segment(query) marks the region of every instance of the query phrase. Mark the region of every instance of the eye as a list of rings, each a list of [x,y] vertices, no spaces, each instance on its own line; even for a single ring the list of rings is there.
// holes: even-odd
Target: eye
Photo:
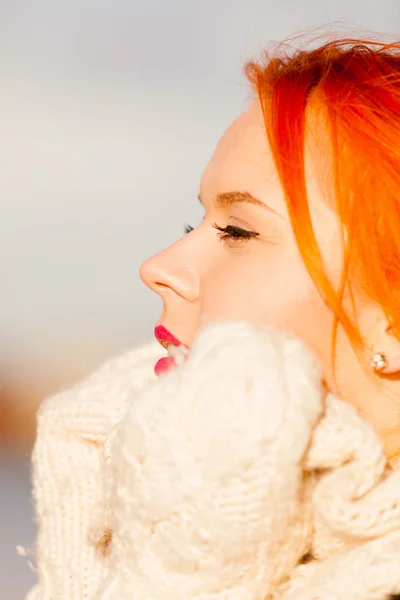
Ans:
[[[218,235],[222,242],[229,244],[247,241],[252,238],[258,237],[260,235],[258,233],[251,230],[247,230],[240,227],[230,225],[223,227],[213,223],[213,227],[218,231]]]
[[[187,224],[185,224],[184,229],[184,233],[187,234],[191,232],[194,228],[191,226]]]

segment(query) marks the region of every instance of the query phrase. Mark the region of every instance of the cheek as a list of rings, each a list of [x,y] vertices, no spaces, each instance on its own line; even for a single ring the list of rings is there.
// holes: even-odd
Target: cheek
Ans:
[[[328,365],[330,361],[333,318],[332,314],[321,298],[299,257],[289,252],[285,255],[273,248],[268,255],[268,249],[258,255],[245,252],[232,255],[213,265],[204,275],[201,285],[201,309],[203,327],[207,322],[223,319],[243,320],[262,323],[290,333],[303,340],[324,365]]]

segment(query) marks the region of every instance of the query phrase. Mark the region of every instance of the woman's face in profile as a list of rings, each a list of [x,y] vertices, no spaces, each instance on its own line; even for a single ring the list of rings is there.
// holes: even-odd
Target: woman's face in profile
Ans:
[[[181,342],[189,347],[199,330],[209,322],[222,319],[246,320],[274,326],[291,333],[304,340],[324,366],[329,379],[333,317],[306,270],[293,234],[282,189],[280,185],[267,139],[263,117],[259,105],[255,103],[232,124],[222,137],[201,179],[199,197],[204,209],[204,220],[181,239],[143,264],[141,268],[141,276],[144,282],[163,299],[163,311],[158,324],[164,326]],[[311,158],[306,167],[310,210],[316,235],[327,263],[328,274],[335,280],[340,274],[342,257],[336,216],[323,199]]]

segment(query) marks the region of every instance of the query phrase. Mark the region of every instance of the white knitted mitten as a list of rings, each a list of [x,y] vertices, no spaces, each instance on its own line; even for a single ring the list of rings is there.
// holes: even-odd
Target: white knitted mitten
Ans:
[[[102,562],[90,540],[89,530],[95,509],[102,503],[102,447],[109,430],[122,417],[127,405],[137,391],[154,377],[153,368],[155,359],[160,356],[159,344],[152,344],[107,363],[88,379],[70,390],[60,393],[44,402],[38,414],[37,437],[33,454],[33,467],[34,493],[39,530],[36,549],[39,577],[39,582],[30,592],[26,600],[92,600],[95,592],[107,573],[106,565]]]
[[[111,571],[96,597],[100,600],[260,600],[266,597],[298,561],[310,542],[309,487],[303,477],[303,461],[312,433],[323,410],[324,397],[319,369],[311,356],[299,342],[269,328],[242,323],[221,323],[208,326],[199,336],[186,363],[145,388],[112,433],[110,441],[110,504],[113,510],[113,539],[111,553]]]

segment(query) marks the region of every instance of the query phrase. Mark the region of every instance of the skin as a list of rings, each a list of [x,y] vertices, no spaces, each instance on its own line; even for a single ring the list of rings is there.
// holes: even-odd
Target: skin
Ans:
[[[364,368],[340,326],[337,337],[335,374],[332,370],[332,342],[333,314],[310,277],[301,257],[290,223],[284,197],[266,135],[263,117],[258,103],[254,103],[224,133],[201,179],[200,196],[204,209],[204,219],[193,231],[143,264],[140,273],[144,282],[163,299],[163,312],[159,322],[169,329],[180,341],[190,346],[198,332],[209,322],[221,319],[243,320],[267,324],[291,333],[303,340],[320,362],[327,387],[355,406],[375,427],[382,437],[389,458],[395,457],[400,447],[400,417],[399,384],[394,376],[380,381]],[[327,161],[323,146],[326,142],[326,135],[318,136],[319,125],[313,127],[311,118],[306,155],[306,176],[309,203],[314,229],[330,279],[335,286],[341,276],[343,252],[338,219],[329,199]],[[395,363],[399,355],[398,343],[387,333],[387,324],[382,310],[360,296],[356,300],[357,320],[366,343],[366,360],[375,351],[385,352]],[[243,240],[222,240],[214,224],[223,227],[229,225],[258,233],[255,237]],[[228,192],[242,192],[250,194],[260,202],[256,205],[249,201],[218,203],[218,196]]]

